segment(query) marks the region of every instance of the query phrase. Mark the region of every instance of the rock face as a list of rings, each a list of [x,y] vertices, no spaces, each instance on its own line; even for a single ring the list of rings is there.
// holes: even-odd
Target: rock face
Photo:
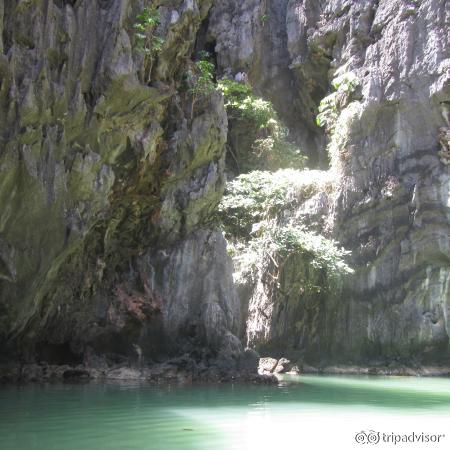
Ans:
[[[14,0],[2,3],[0,13],[0,143],[0,342],[3,357],[59,364],[117,362],[141,363],[188,351],[204,352],[207,357],[233,357],[241,352],[240,342],[234,335],[238,328],[240,311],[232,281],[232,269],[222,235],[210,229],[209,220],[223,193],[227,117],[219,93],[198,102],[191,115],[191,98],[184,75],[193,64],[191,60],[197,33],[211,6],[211,1],[172,1],[158,2],[159,25],[154,32],[164,40],[160,53],[149,49],[146,56],[136,50],[135,24],[144,2],[131,0],[61,1]]]
[[[290,34],[289,21],[294,17],[289,0],[272,1],[268,0],[226,0],[221,2],[216,1],[211,11],[207,38],[214,43],[220,73],[226,75],[246,74],[255,91],[272,101],[275,107],[290,130],[291,134],[300,144],[309,157],[312,165],[324,164],[325,154],[323,150],[325,142],[323,133],[317,126],[314,119],[316,106],[321,98],[325,96],[328,86],[327,72],[329,59],[324,72],[318,65],[308,69],[311,73],[298,72],[292,69],[292,64],[297,64],[290,52]],[[307,49],[305,45],[301,56],[306,58]],[[300,36],[298,44],[303,45],[304,36]],[[307,84],[312,88],[305,88]]]
[[[409,1],[385,0],[349,1],[343,0],[260,2],[237,2],[230,0],[213,6],[210,32],[217,43],[218,61],[224,73],[244,71],[263,94],[288,105],[275,104],[280,112],[302,120],[301,134],[305,134],[305,126],[320,143],[320,134],[314,129],[313,120],[319,100],[332,91],[331,83],[336,74],[351,73],[358,77],[359,87],[352,101],[345,103],[336,111],[337,121],[334,133],[330,133],[328,148],[335,185],[327,200],[317,198],[317,204],[299,204],[297,212],[307,222],[326,209],[327,220],[321,231],[337,239],[352,252],[351,264],[357,271],[346,283],[346,289],[336,298],[317,299],[313,309],[308,308],[309,300],[297,295],[296,310],[288,307],[293,301],[278,291],[265,290],[261,301],[261,282],[252,290],[241,286],[242,298],[260,297],[257,312],[251,313],[247,328],[258,329],[262,322],[267,329],[285,328],[286,345],[314,360],[381,361],[394,359],[446,361],[449,356],[450,202],[450,189],[445,136],[449,125],[450,75],[449,35],[450,5],[444,0]],[[296,274],[303,271],[299,265],[286,272],[292,279],[287,286],[294,287]],[[287,317],[279,312],[287,307],[290,312]],[[286,110],[297,107],[302,113]],[[280,88],[275,80],[283,80]]]
[[[250,344],[287,345],[308,360],[354,362],[400,359],[442,362],[449,358],[450,270],[450,185],[447,136],[450,125],[450,6],[446,0],[276,0],[162,0],[155,3],[161,20],[153,33],[163,40],[160,52],[151,46],[145,55],[136,51],[135,23],[145,4],[139,0],[9,0],[0,4],[0,340],[1,358],[74,365],[84,362],[92,366],[123,362],[140,364],[186,353],[197,354],[199,359],[236,358],[243,352],[239,337],[252,336]],[[239,285],[240,299],[232,282],[232,268],[222,235],[216,231],[211,219],[223,193],[228,118],[218,92],[196,102],[192,113],[192,97],[185,74],[193,69],[193,53],[205,48],[214,53],[218,75],[247,77],[257,93],[271,100],[297,142],[305,149],[312,167],[328,169],[334,187],[299,201],[291,216],[352,250],[351,264],[356,271],[339,292],[305,299],[298,276],[309,272],[303,261],[293,261],[285,269],[282,290],[265,289],[263,272],[255,286]],[[336,125],[328,135],[315,122],[319,102],[331,92],[334,76],[352,72],[360,82],[350,100],[336,103]]]
[[[391,358],[400,357],[444,360],[448,358],[450,329],[447,319],[450,306],[450,181],[448,167],[439,160],[439,128],[448,124],[442,115],[442,103],[450,98],[450,60],[448,26],[450,22],[449,2],[429,1],[404,3],[387,1],[378,3],[365,1],[357,8],[350,8],[348,14],[354,17],[356,38],[350,39],[343,49],[340,64],[346,63],[357,71],[362,81],[362,100],[344,118],[348,130],[344,139],[336,138],[339,156],[334,163],[339,169],[341,180],[335,205],[335,233],[343,244],[354,250],[354,263],[358,268],[357,275],[350,285],[346,311],[342,310],[335,319],[344,326],[338,327],[334,339],[339,342],[334,351],[341,349],[348,355]],[[366,36],[372,40],[364,44]]]
[[[221,233],[209,231],[198,231],[172,249],[164,250],[155,255],[151,254],[140,260],[141,272],[147,274],[147,282],[156,298],[166,299],[162,312],[165,332],[170,338],[175,351],[188,351],[192,348],[206,347],[223,353],[223,357],[230,356],[238,357],[242,351],[241,343],[234,334],[240,327],[240,312],[238,300],[230,275],[232,271],[231,261],[226,255],[225,242]],[[182,343],[175,339],[182,330]]]

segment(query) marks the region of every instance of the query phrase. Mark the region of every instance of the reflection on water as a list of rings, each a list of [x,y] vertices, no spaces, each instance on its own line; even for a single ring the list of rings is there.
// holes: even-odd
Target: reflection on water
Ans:
[[[328,444],[335,449],[361,448],[354,441],[355,433],[368,429],[390,432],[429,432],[444,433],[448,430],[448,440],[442,444],[424,448],[450,448],[450,379],[434,378],[380,378],[370,377],[286,376],[279,386],[238,385],[177,387],[154,387],[134,385],[97,384],[75,385],[34,385],[0,388],[0,448],[7,450],[138,450],[269,449],[287,445],[291,448],[311,448]]]

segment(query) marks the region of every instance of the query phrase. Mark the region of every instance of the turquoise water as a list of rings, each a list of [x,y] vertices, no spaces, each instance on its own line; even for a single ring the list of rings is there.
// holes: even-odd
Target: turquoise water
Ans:
[[[5,450],[155,450],[252,449],[279,448],[286,445],[291,449],[307,449],[331,445],[336,449],[362,448],[354,441],[355,434],[362,430],[374,430],[386,432],[424,432],[448,434],[440,444],[414,445],[403,448],[450,448],[450,379],[436,378],[392,378],[299,376],[286,378],[279,386],[225,385],[178,387],[155,387],[125,384],[71,384],[12,386],[0,387],[0,449]]]

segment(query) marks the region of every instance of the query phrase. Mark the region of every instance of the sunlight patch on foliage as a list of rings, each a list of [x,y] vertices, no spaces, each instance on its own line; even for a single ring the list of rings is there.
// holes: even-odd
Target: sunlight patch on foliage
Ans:
[[[281,169],[275,172],[261,171],[254,171],[238,176],[227,184],[225,194],[219,207],[219,213],[224,224],[230,235],[244,237],[249,235],[256,224],[261,221],[276,217],[282,210],[290,207],[294,202],[307,199],[319,192],[324,191],[330,192],[332,188],[333,176],[330,172],[311,170]]]
[[[287,169],[274,172],[255,171],[248,174],[241,175],[229,183],[219,211],[225,234],[229,244],[229,252],[235,259],[240,275],[244,274],[251,275],[256,273],[265,259],[270,258],[277,268],[282,267],[291,256],[301,255],[314,270],[324,270],[330,282],[352,271],[345,261],[348,252],[339,246],[336,242],[297,224],[289,222],[280,225],[280,216],[283,212],[295,206],[295,202],[315,194],[329,188],[332,182],[330,173],[319,171],[300,171]]]
[[[326,128],[328,132],[332,132],[336,124],[340,111],[348,101],[351,95],[360,84],[358,77],[352,72],[346,72],[333,79],[332,85],[335,90],[336,91],[330,94],[321,101],[318,109],[319,113],[316,118],[316,122],[318,126]]]
[[[228,79],[223,79],[218,82],[217,88],[224,95],[225,105],[230,115],[235,118],[246,118],[254,121],[259,128],[263,128],[267,127],[270,120],[276,119],[276,113],[271,103],[261,98],[254,95],[252,89],[249,85]]]
[[[279,272],[292,256],[302,256],[314,270],[325,270],[329,285],[322,288],[329,288],[342,276],[353,273],[353,269],[344,260],[351,253],[339,246],[337,242],[326,238],[320,234],[307,230],[300,226],[287,225],[283,227],[261,227],[259,236],[249,241],[247,245],[241,243],[233,249],[236,262],[240,269],[239,277],[246,276],[253,276],[260,268],[261,262],[268,256],[272,261]]]
[[[289,131],[281,122],[271,102],[263,99],[255,95],[251,87],[247,84],[228,79],[223,79],[218,82],[218,89],[224,96],[228,117],[232,120],[248,123],[249,134],[254,135],[254,139],[248,161],[242,169],[267,169],[274,170],[280,168],[290,168],[300,169],[304,168],[307,159],[296,145],[289,140]]]

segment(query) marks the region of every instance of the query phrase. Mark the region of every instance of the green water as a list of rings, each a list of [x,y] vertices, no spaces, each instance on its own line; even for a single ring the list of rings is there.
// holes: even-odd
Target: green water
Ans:
[[[277,448],[306,449],[334,447],[346,449],[359,448],[354,440],[355,433],[367,429],[390,432],[429,432],[447,434],[443,444],[411,445],[407,448],[450,448],[450,379],[434,378],[382,378],[301,376],[288,378],[279,386],[238,385],[175,387],[154,387],[122,384],[46,385],[9,386],[0,388],[0,450],[116,450],[149,449],[153,450],[254,449]]]

